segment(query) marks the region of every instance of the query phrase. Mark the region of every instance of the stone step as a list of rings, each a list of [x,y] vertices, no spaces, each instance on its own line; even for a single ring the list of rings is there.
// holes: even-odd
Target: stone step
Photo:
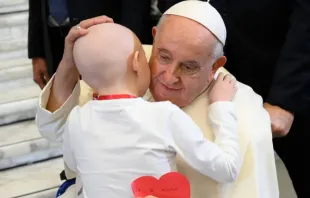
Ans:
[[[24,11],[28,10],[28,0],[1,0],[0,3],[0,14],[4,13],[17,12]]]
[[[3,104],[0,105],[0,126],[16,122],[34,118],[35,117],[38,103],[38,99],[36,98],[29,98],[31,99],[24,100]]]
[[[13,81],[0,82],[0,125],[8,124],[22,120],[34,118],[35,116],[38,104],[38,97],[41,91],[39,87],[29,78],[24,78]]]
[[[7,124],[18,121],[33,118],[35,117],[36,110],[38,102],[38,97],[41,91],[39,87],[33,82],[32,77],[32,70],[31,61],[25,58],[6,61],[1,61],[0,64],[0,125]]]
[[[17,51],[21,51],[19,50],[26,49],[27,47],[27,38],[16,38],[18,39],[14,39],[7,41],[1,41],[0,49],[0,53],[7,53],[5,54],[11,53]]]
[[[3,171],[0,172],[0,192],[1,198],[9,198],[26,197],[31,198],[38,197],[42,198],[43,197],[56,197],[54,193],[61,184],[62,182],[59,178],[59,174],[63,169],[64,166],[62,158],[54,159],[30,165],[20,167]]]
[[[0,83],[0,94],[1,92],[0,101],[0,105],[14,102],[33,98],[37,98],[39,95],[41,90],[40,89],[32,80],[32,79],[27,78],[29,79],[19,79],[15,81],[10,81],[1,83],[1,80]],[[16,87],[14,86],[19,86],[20,87]]]
[[[17,12],[13,12],[1,13],[0,16],[0,26],[1,28],[8,27],[12,27],[22,25],[27,25],[28,23],[28,9]],[[2,9],[4,8],[0,6]]]
[[[62,149],[60,143],[53,143],[41,137],[34,120],[30,120],[3,126],[0,126],[0,170],[14,167],[22,165],[36,162],[52,158],[58,157],[62,155]]]
[[[27,49],[25,48],[26,49],[21,49],[9,52],[1,53],[0,54],[0,61],[5,60],[9,60],[18,58],[23,57],[27,57]]]
[[[21,85],[32,84],[34,84],[32,80],[31,80],[33,75],[32,72],[32,67],[31,60],[30,60],[26,58],[21,58],[17,59],[9,60],[4,60],[0,61],[0,93],[4,93],[2,91],[7,89],[8,90],[16,89],[17,88]],[[28,80],[28,83],[25,84],[25,80]]]
[[[12,91],[1,91],[0,106],[0,128],[2,124],[3,125],[12,123],[24,120],[31,119],[35,117],[38,105],[38,96],[40,92],[40,89],[35,85],[30,85],[28,86],[21,86],[20,88],[16,89],[12,89]]]
[[[18,197],[19,198],[55,198],[56,196],[56,195],[58,188],[53,188],[49,190],[44,190],[39,192],[28,194],[30,195],[26,195]]]
[[[4,72],[4,71],[18,67],[26,66],[30,66],[31,64],[31,60],[27,59],[29,58],[24,57],[20,57],[20,58],[8,60],[4,60],[0,62],[0,70]]]
[[[28,23],[28,11],[26,10],[23,12],[11,13],[5,14],[1,14],[2,7],[0,4],[0,60],[8,60],[20,57],[27,57],[27,45]]]
[[[8,25],[5,23],[11,23],[7,21],[6,21],[4,17],[4,16],[9,17],[13,16],[11,15],[13,14],[8,14],[3,16],[0,15],[0,24],[2,21],[2,25],[0,28],[0,36],[1,47],[3,47],[4,46],[2,42],[5,41],[9,41],[12,39],[16,39],[20,38],[27,39],[28,33],[28,26],[26,18],[29,16],[23,13],[18,13],[18,15],[22,15],[23,18],[17,18],[16,24],[8,24]],[[17,20],[23,20],[23,23],[21,24],[17,24],[20,22]],[[1,20],[2,17],[3,20]]]

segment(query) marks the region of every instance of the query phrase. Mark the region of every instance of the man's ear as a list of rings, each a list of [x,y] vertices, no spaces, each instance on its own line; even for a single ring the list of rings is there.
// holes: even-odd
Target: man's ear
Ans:
[[[136,51],[134,54],[133,61],[132,66],[133,64],[133,71],[137,73],[138,72],[140,68],[139,55],[139,51]]]
[[[216,73],[218,69],[222,67],[226,64],[227,58],[224,56],[222,56],[216,60],[212,66],[211,72],[209,74],[208,78],[208,82],[212,81],[213,80]]]
[[[152,29],[152,34],[154,40],[156,35],[157,29],[157,27],[155,25]]]
[[[212,72],[213,76],[214,76],[218,69],[222,67],[226,64],[227,60],[228,59],[224,56],[222,56],[216,60],[212,67]]]

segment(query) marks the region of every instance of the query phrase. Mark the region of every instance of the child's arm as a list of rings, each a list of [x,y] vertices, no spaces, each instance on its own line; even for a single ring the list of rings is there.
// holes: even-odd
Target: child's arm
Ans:
[[[239,165],[240,157],[237,130],[237,123],[235,115],[234,105],[230,102],[219,102],[211,105],[209,109],[213,112],[212,119],[212,129],[214,127],[215,143],[204,138],[203,133],[190,117],[179,109],[174,111],[171,115],[170,120],[170,129],[172,132],[172,146],[175,150],[189,165],[203,174],[208,176],[217,181],[222,183],[231,182],[237,178],[239,171]]]
[[[172,134],[172,138],[176,152],[183,157],[188,164],[202,173],[221,183],[234,181],[238,177],[241,162],[238,142],[237,123],[235,108],[234,104],[230,101],[233,97],[236,91],[235,82],[230,80],[229,76],[224,77],[221,73],[214,84],[209,97],[212,101],[212,103],[209,107],[208,115],[212,131],[215,136],[215,143],[204,138],[203,133],[190,117],[177,108],[173,112],[170,117],[171,128]]]
[[[77,111],[78,106],[76,106],[71,112],[69,115],[67,120],[65,124],[65,130],[63,136],[63,158],[65,162],[69,169],[75,172],[77,172],[77,166],[74,154],[73,145],[72,139],[70,134],[72,133],[72,126],[76,126],[79,124],[77,123],[76,123],[74,118],[77,112],[76,109]]]

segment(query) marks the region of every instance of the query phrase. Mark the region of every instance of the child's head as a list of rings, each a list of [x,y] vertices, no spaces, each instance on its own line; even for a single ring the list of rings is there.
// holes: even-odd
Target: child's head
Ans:
[[[107,23],[103,24],[97,25],[90,27],[88,34],[78,39],[75,43],[73,51],[74,60],[83,80],[92,88],[100,94],[122,94],[119,92],[134,94],[138,96],[143,96],[148,88],[150,83],[150,71],[142,45],[138,38],[132,31],[125,27],[114,23]]]

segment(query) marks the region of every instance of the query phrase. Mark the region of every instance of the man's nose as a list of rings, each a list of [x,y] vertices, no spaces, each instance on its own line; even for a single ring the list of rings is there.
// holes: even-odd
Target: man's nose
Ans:
[[[169,65],[166,70],[164,75],[166,83],[169,83],[169,85],[173,85],[175,83],[179,81],[179,76],[178,67],[173,65]]]

